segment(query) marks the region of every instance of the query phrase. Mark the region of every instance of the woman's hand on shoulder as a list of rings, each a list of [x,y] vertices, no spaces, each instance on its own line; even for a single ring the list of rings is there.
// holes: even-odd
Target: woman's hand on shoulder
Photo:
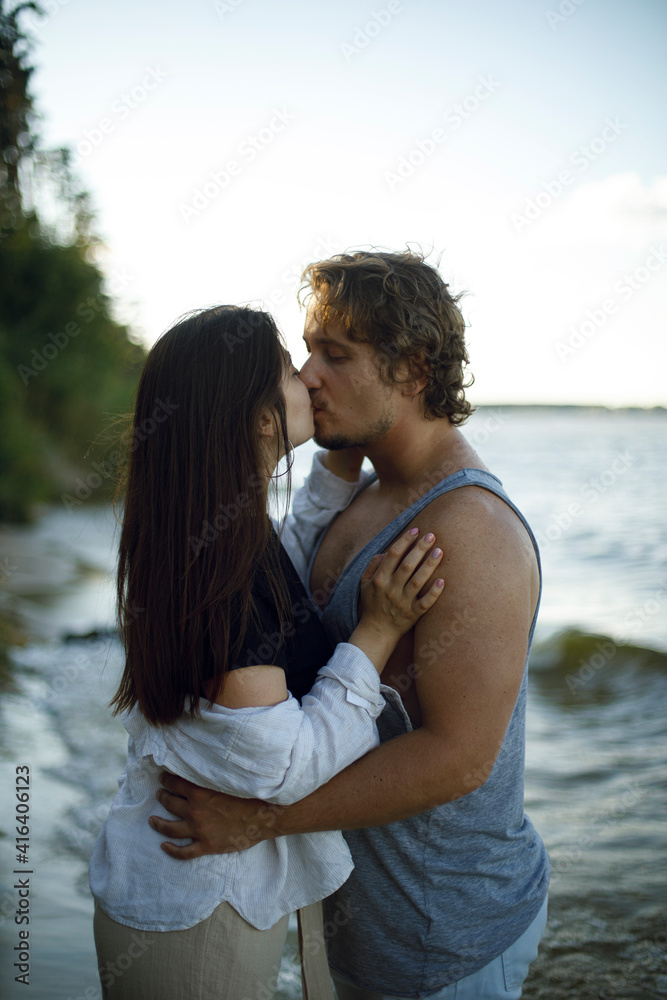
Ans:
[[[418,528],[413,528],[394,541],[385,553],[373,557],[361,578],[361,613],[359,624],[349,641],[361,647],[380,670],[400,638],[414,627],[418,620],[433,606],[444,589],[444,580],[435,573],[443,557],[442,549],[435,547],[435,537],[431,532],[420,537]]]

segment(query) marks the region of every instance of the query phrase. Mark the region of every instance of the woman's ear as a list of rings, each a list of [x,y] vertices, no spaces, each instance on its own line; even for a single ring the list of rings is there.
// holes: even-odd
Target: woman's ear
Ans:
[[[274,416],[270,410],[265,410],[261,415],[259,421],[259,428],[258,428],[260,436],[272,438],[276,436],[276,422]]]

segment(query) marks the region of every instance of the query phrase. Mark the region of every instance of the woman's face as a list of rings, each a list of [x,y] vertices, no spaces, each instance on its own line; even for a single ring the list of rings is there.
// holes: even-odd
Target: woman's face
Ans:
[[[308,389],[298,376],[298,372],[288,355],[286,368],[283,380],[283,389],[286,406],[286,420],[289,439],[293,446],[297,447],[312,437],[314,432],[313,413]]]

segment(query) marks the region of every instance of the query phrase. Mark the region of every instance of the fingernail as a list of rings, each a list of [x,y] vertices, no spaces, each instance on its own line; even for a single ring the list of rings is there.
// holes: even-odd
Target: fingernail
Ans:
[[[444,582],[446,582],[442,579],[438,579],[436,582],[436,586],[439,588],[441,588],[444,586]]]
[[[155,828],[155,821],[153,817],[149,817],[148,823],[154,830]]]
[[[435,559],[439,558],[442,554],[442,550],[440,548],[436,548],[431,552],[431,557]]]
[[[409,533],[412,536],[414,536],[418,534],[419,533],[419,529],[416,527],[412,529],[411,529]]]
[[[435,536],[431,533],[427,533],[429,534],[426,534],[424,539],[427,543],[431,543],[435,540]]]

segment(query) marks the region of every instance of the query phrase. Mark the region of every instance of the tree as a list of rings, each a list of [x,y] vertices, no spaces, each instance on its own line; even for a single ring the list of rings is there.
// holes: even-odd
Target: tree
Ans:
[[[10,11],[5,10],[4,0],[0,0],[0,152],[2,159],[2,173],[0,177],[0,222],[2,230],[20,220],[22,212],[19,167],[22,158],[34,152],[34,137],[32,131],[32,101],[28,89],[29,80],[34,68],[27,64],[28,53],[32,46],[32,39],[23,32],[19,24],[20,15],[28,10],[41,14],[40,8],[33,2],[21,2]]]
[[[42,150],[36,131],[36,116],[29,92],[31,37],[22,30],[20,17],[27,9],[39,14],[37,3],[21,2],[9,12],[0,0],[0,136],[3,164],[0,173],[0,519],[27,519],[33,503],[71,493],[86,471],[85,457],[94,441],[115,413],[128,410],[145,351],[132,341],[126,328],[115,321],[101,270],[91,262],[94,239],[88,195],[78,187],[70,169],[70,150]],[[50,184],[59,187],[66,222],[55,231],[40,220],[37,207],[40,186]],[[28,206],[23,187],[28,176],[34,189]],[[115,470],[111,464],[106,478],[111,481]]]

